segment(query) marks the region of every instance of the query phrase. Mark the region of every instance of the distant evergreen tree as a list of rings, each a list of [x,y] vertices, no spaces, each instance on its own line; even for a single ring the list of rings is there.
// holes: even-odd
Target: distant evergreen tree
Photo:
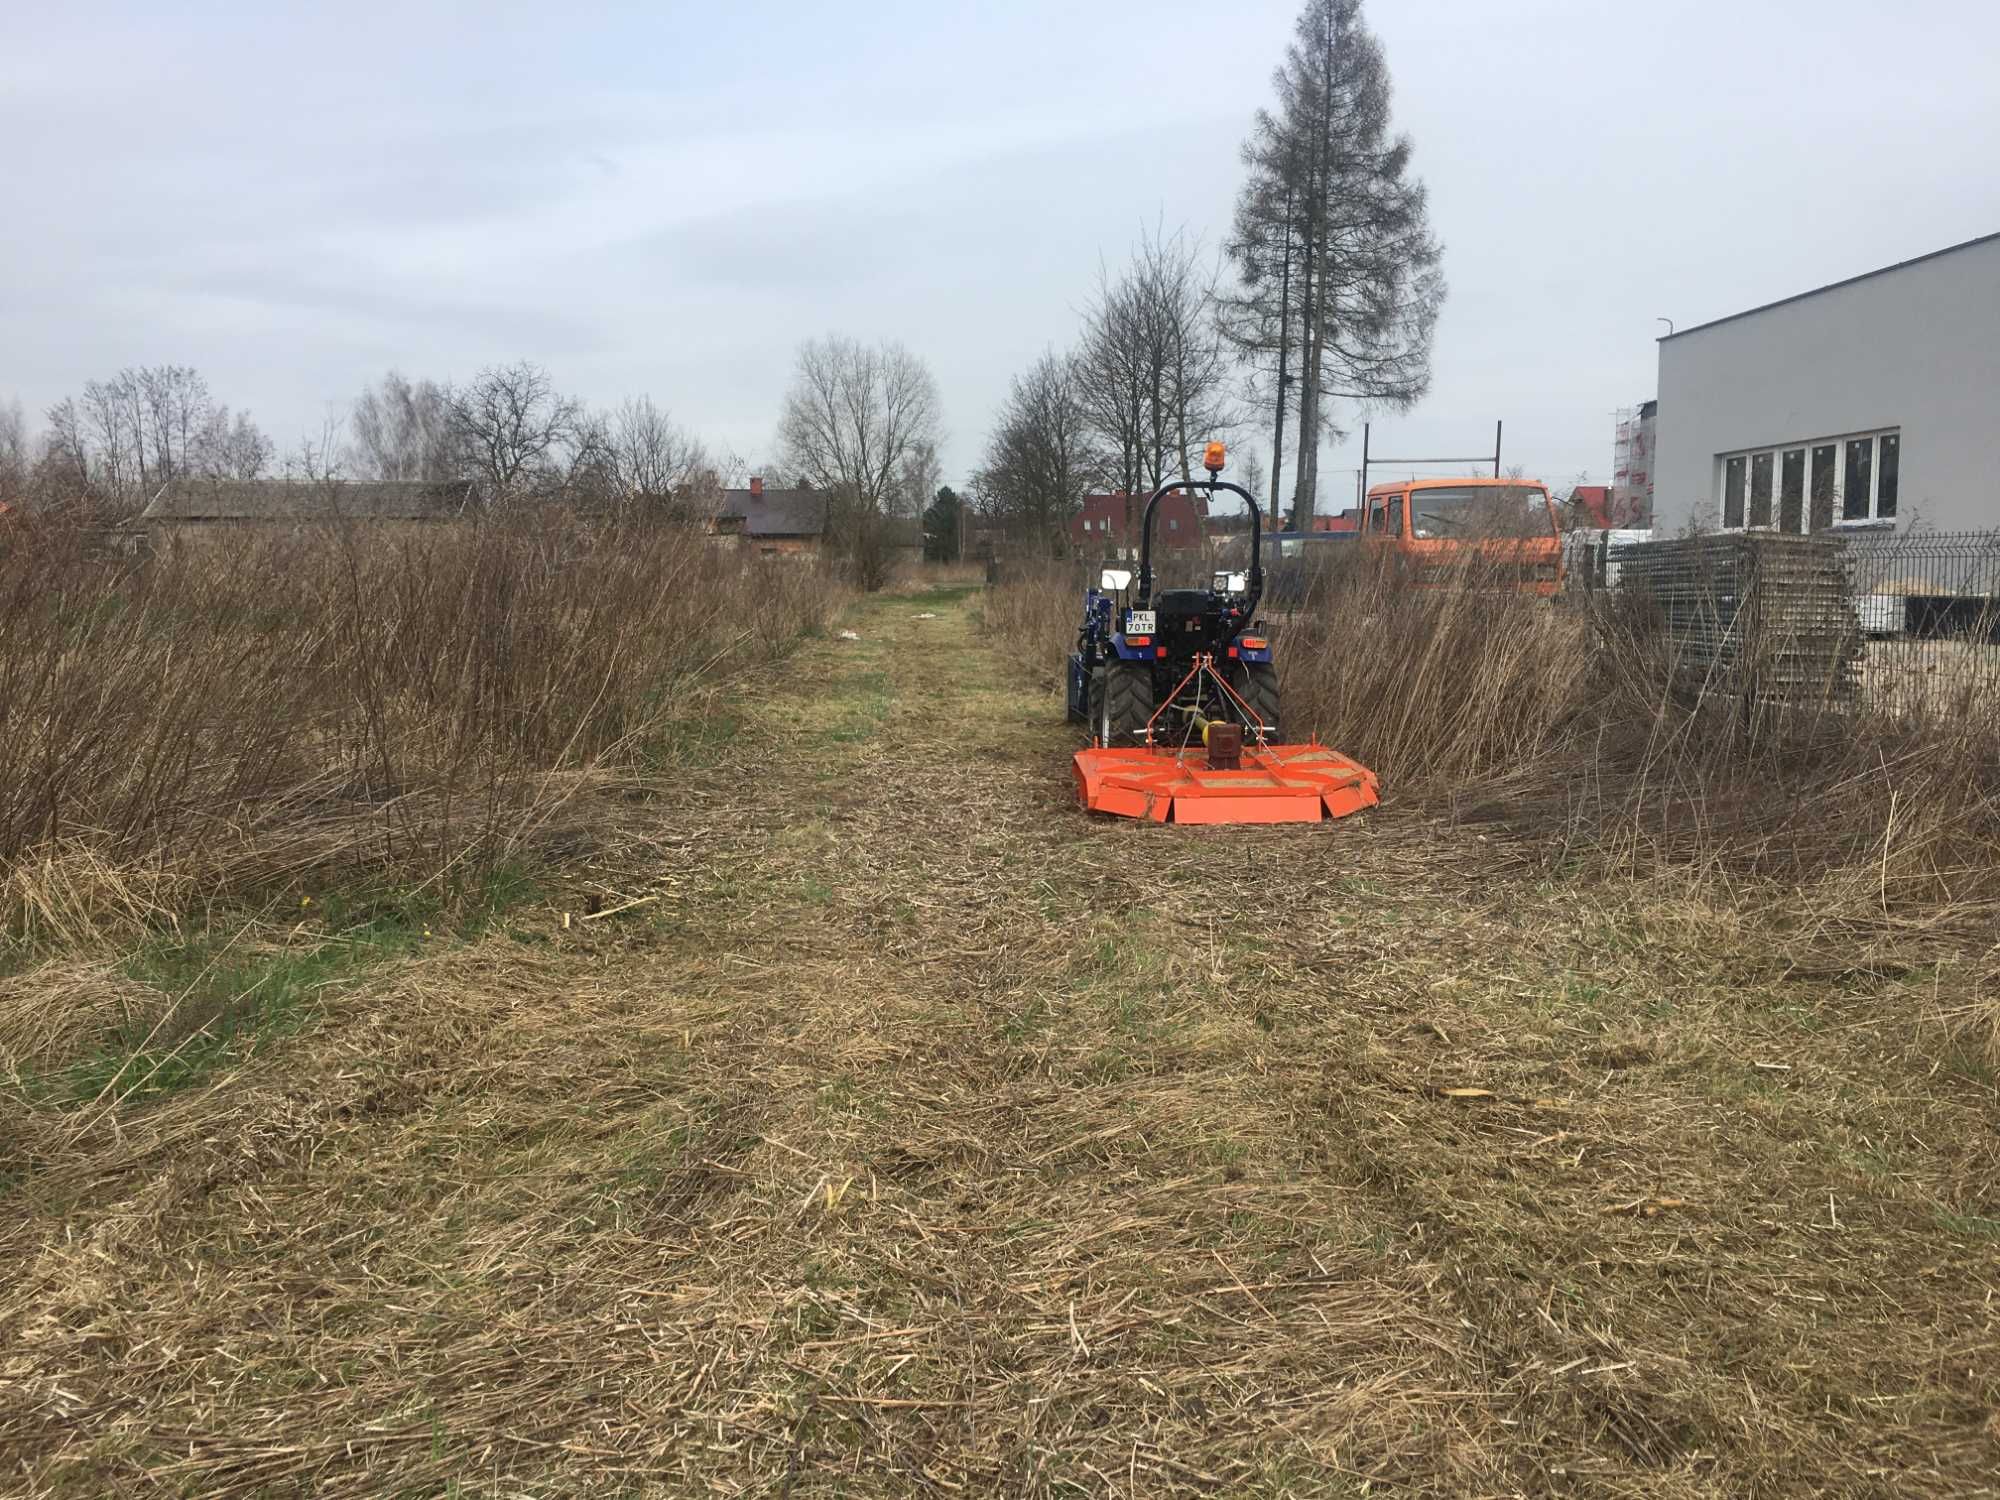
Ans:
[[[1412,147],[1407,137],[1390,134],[1390,80],[1380,44],[1361,21],[1362,0],[1307,0],[1275,81],[1276,108],[1259,111],[1242,155],[1248,172],[1226,248],[1240,285],[1222,298],[1223,327],[1257,373],[1252,389],[1271,401],[1275,417],[1271,506],[1277,508],[1286,411],[1298,418],[1293,509],[1300,527],[1311,527],[1326,403],[1335,397],[1406,408],[1429,389],[1432,334],[1445,291],[1439,246],[1429,227],[1425,187],[1409,170]]]
[[[942,486],[922,515],[924,558],[930,562],[947,562],[958,560],[961,512],[964,503],[950,486]]]

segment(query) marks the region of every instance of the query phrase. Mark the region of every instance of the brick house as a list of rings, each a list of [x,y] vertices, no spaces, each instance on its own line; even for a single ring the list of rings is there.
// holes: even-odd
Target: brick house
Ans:
[[[1068,531],[1071,544],[1077,551],[1092,557],[1121,558],[1137,556],[1140,529],[1148,497],[1116,493],[1086,495],[1076,515],[1069,520]],[[1154,548],[1166,551],[1198,550],[1205,545],[1209,510],[1205,498],[1176,491],[1161,499],[1154,526]]]
[[[761,477],[752,477],[747,488],[722,490],[719,507],[706,528],[709,536],[720,541],[735,540],[745,547],[765,555],[818,554],[823,544],[827,520],[827,497],[809,488],[767,489]]]

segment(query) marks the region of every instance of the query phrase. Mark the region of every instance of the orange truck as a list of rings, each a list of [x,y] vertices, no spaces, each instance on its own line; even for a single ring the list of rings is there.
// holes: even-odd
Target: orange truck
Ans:
[[[1563,578],[1562,535],[1556,507],[1545,486],[1539,480],[1512,478],[1432,478],[1404,480],[1370,486],[1360,528],[1362,539],[1391,548],[1415,567],[1420,579],[1448,573],[1459,579],[1483,573],[1490,580],[1547,598],[1560,592]]]

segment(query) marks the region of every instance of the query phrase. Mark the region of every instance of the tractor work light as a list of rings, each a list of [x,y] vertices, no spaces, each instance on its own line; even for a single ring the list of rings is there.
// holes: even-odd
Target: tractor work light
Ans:
[[[1217,474],[1225,467],[1226,453],[1226,444],[1220,441],[1211,441],[1206,445],[1203,464],[1212,477]]]

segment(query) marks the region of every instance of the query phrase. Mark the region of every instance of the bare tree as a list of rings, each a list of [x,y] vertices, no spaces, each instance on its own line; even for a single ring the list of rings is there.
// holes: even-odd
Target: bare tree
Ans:
[[[912,444],[900,467],[889,509],[894,515],[905,520],[918,519],[933,500],[942,483],[942,468],[935,441],[926,438]]]
[[[92,490],[90,442],[85,418],[74,398],[66,398],[46,410],[42,457],[37,466],[37,489],[47,496],[57,496],[66,501],[80,501]]]
[[[285,455],[280,466],[281,476],[289,482],[333,486],[347,479],[346,457],[352,450],[345,436],[345,421],[339,413],[330,413],[323,419],[319,434],[301,440],[295,449]]]
[[[1128,508],[1136,512],[1140,492],[1158,487],[1169,478],[1191,478],[1197,455],[1208,440],[1225,434],[1232,422],[1227,393],[1232,368],[1213,314],[1214,276],[1203,268],[1198,242],[1156,229],[1143,235],[1130,267],[1115,280],[1102,271],[1098,296],[1087,317],[1084,341],[1075,369],[1080,400],[1102,444],[1119,487],[1133,499]]]
[[[88,381],[83,388],[78,409],[80,449],[86,456],[92,487],[114,504],[130,504],[147,490],[142,433],[142,410],[135,382],[123,375],[109,382]]]
[[[1106,466],[1083,397],[1078,357],[1046,352],[1027,372],[1015,378],[988,443],[984,463],[973,483],[983,509],[1036,549],[1061,550],[1066,527],[1088,489],[1102,478]]]
[[[188,457],[187,472],[203,478],[250,480],[262,478],[269,470],[277,453],[273,442],[245,411],[232,414],[227,406],[215,406],[194,441]]]
[[[486,368],[470,385],[449,389],[446,400],[453,443],[489,504],[500,505],[556,479],[563,447],[575,437],[582,412],[577,402],[558,393],[547,371],[532,362],[523,362]]]
[[[1254,447],[1249,449],[1236,469],[1236,480],[1253,496],[1265,494],[1266,479],[1262,453]]]
[[[1444,293],[1439,247],[1430,231],[1424,185],[1409,172],[1409,138],[1390,135],[1390,84],[1381,46],[1361,19],[1361,0],[1307,0],[1276,78],[1277,109],[1259,112],[1243,154],[1249,173],[1228,247],[1243,287],[1224,320],[1241,348],[1254,357],[1275,345],[1279,357],[1274,396],[1279,425],[1289,392],[1286,362],[1294,349],[1299,361],[1294,526],[1311,527],[1326,404],[1336,398],[1406,407],[1429,389],[1431,339]]]
[[[883,586],[893,560],[891,520],[920,512],[923,502],[911,485],[929,470],[941,434],[937,386],[926,364],[897,343],[865,346],[852,339],[834,336],[801,345],[793,382],[782,411],[778,435],[781,463],[809,486],[827,494],[829,540],[847,560],[857,582],[867,590]]]
[[[849,494],[864,509],[881,515],[897,500],[898,479],[914,446],[924,443],[936,444],[940,436],[940,404],[935,381],[924,362],[894,342],[871,347],[844,337],[832,336],[800,346],[792,386],[785,400],[778,435],[782,463],[816,489]]]
[[[197,442],[217,413],[204,377],[190,366],[159,365],[126,372],[125,378],[136,382],[141,419],[140,432],[142,446],[150,449],[150,473],[146,486],[153,488],[187,476],[194,472]],[[141,468],[145,470],[145,453],[141,453]]]
[[[99,500],[125,508],[141,504],[168,482],[206,472],[210,454],[223,453],[239,470],[248,467],[260,473],[269,456],[269,444],[245,416],[233,425],[227,410],[215,403],[201,374],[188,366],[161,365],[129,368],[108,380],[87,382],[78,401],[67,400],[50,409],[51,444],[59,466],[76,475]]]
[[[460,476],[460,457],[455,448],[451,409],[447,389],[425,378],[413,382],[393,369],[354,402],[349,423],[352,435],[346,456],[347,467],[359,474],[381,480],[444,483]]]
[[[1214,319],[1215,273],[1202,264],[1199,243],[1178,232],[1169,237],[1157,233],[1142,237],[1136,268],[1143,293],[1149,362],[1156,373],[1151,407],[1154,447],[1161,460],[1160,483],[1168,477],[1193,478],[1198,455],[1209,440],[1225,435],[1233,422],[1227,395],[1232,366]]]
[[[23,409],[17,399],[0,405],[0,500],[13,500],[25,493],[31,469],[28,436]]]
[[[697,482],[715,466],[701,443],[671,421],[667,412],[655,405],[649,395],[626,399],[609,418],[608,438],[620,492],[627,500],[678,510],[695,501],[697,493],[712,487]]]
[[[1129,274],[1114,282],[1106,269],[1100,267],[1098,294],[1086,316],[1084,337],[1075,362],[1077,393],[1091,427],[1101,440],[1111,475],[1122,492],[1136,495],[1157,467],[1152,460],[1148,422],[1150,381],[1142,294]]]

